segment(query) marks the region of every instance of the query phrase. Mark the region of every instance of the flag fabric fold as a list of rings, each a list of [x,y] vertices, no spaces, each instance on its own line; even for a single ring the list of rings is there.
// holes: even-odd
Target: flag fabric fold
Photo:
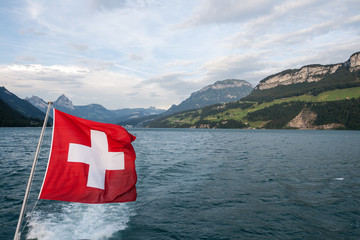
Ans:
[[[135,167],[135,152],[131,142],[135,140],[135,136],[132,135],[119,125],[102,123],[79,118],[54,109],[53,122],[53,133],[50,154],[48,164],[40,194],[38,199],[44,199],[65,201],[87,203],[106,203],[135,201],[137,196],[136,189],[137,177]]]

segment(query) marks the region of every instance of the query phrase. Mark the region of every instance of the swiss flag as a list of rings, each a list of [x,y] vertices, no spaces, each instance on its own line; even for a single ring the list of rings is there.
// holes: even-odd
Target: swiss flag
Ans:
[[[120,126],[96,122],[76,117],[54,109],[54,117],[53,132],[51,148],[48,164],[42,187],[40,192],[39,199],[44,199],[86,203],[106,203],[135,201],[137,195],[135,186],[137,179],[135,168],[135,152],[131,144],[136,138]]]

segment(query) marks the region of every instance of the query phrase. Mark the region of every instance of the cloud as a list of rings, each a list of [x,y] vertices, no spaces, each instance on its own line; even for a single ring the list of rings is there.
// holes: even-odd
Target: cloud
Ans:
[[[20,56],[16,57],[16,62],[36,62],[36,58],[31,56]]]
[[[144,57],[142,54],[130,53],[132,54],[128,54],[130,55],[128,56],[130,60],[137,61],[141,61],[145,58]]]
[[[80,79],[84,77],[89,72],[87,69],[75,66],[60,66],[56,65],[50,66],[44,66],[37,64],[28,64],[24,65],[16,64],[11,65],[4,65],[0,66],[0,78],[10,80],[14,83],[11,85],[16,85],[20,83],[25,82],[34,86],[32,87],[41,87],[39,88],[47,87],[51,88],[52,84],[58,85],[62,85],[65,87],[71,87],[75,86],[78,87],[82,85]]]
[[[29,28],[27,29],[20,29],[19,32],[21,34],[32,34],[36,36],[42,36],[46,35],[45,32],[39,31],[33,28]]]
[[[245,54],[241,55],[232,55],[220,57],[207,62],[201,68],[206,72],[205,78],[215,80],[221,80],[233,78],[237,79],[246,80],[256,85],[262,70],[268,67],[266,62],[264,61],[264,57],[265,53],[258,52],[260,53]]]
[[[168,73],[160,75],[154,76],[151,78],[143,82],[142,84],[154,86],[157,86],[162,89],[173,94],[182,96],[188,94],[192,91],[197,90],[197,88],[201,87],[201,83],[197,83],[193,81],[192,75],[190,72],[189,74],[185,73]]]
[[[79,52],[83,52],[87,50],[88,50],[89,46],[87,44],[71,43],[69,44],[71,48]]]
[[[317,37],[323,35],[327,34],[332,31],[338,28],[337,23],[333,21],[325,22],[313,25],[307,28],[301,29],[297,31],[278,33],[269,34],[263,35],[263,38],[259,39],[256,38],[251,41],[247,40],[246,42],[242,41],[241,40],[246,38],[246,36],[242,36],[238,35],[237,38],[240,38],[240,42],[234,43],[233,47],[234,46],[242,47],[249,46],[253,48],[265,48],[268,46],[277,47],[290,46],[300,44],[300,45],[307,44]]]
[[[46,3],[46,8],[43,2],[37,1],[30,1],[28,7],[29,17],[34,20],[41,26],[61,37],[72,37],[70,38],[81,40],[82,45],[89,45],[89,42],[98,47],[106,48],[104,44],[117,50],[119,46],[126,45],[143,46],[155,44],[160,44],[159,39],[153,37],[154,29],[152,30],[152,34],[149,34],[145,26],[158,20],[157,14],[147,7],[152,1],[80,1],[81,5],[76,1],[67,1]]]
[[[172,103],[181,101],[183,96],[194,88],[194,84],[181,79],[188,77],[182,74],[168,74],[163,76],[159,76],[146,80],[138,77],[104,69],[94,69],[86,67],[53,65],[49,66],[45,66],[40,64],[30,64],[26,65],[16,64],[11,65],[0,65],[0,84],[5,86],[20,97],[24,98],[30,95],[36,95],[47,101],[52,101],[57,99],[60,94],[65,94],[72,100],[75,105],[86,105],[92,103],[99,103],[110,109],[116,109],[130,107],[142,107],[155,106],[164,108],[168,108]]]
[[[168,62],[163,66],[166,68],[170,68],[187,67],[192,65],[197,61],[191,60],[173,60],[175,61]]]
[[[357,16],[342,14],[338,14],[337,11],[349,12],[351,7],[343,2],[339,1],[307,0],[302,1],[284,1],[273,7],[269,13],[253,19],[243,24],[242,29],[226,40],[232,48],[244,48],[248,47],[253,48],[270,48],[276,45],[289,46],[300,43],[309,42],[316,38],[327,34],[331,32],[338,31],[342,32],[347,31],[351,28],[359,28],[359,20]],[[358,3],[352,7],[360,9],[360,4]]]
[[[105,1],[101,0],[93,0],[89,1],[89,7],[94,10],[103,11],[107,11],[117,9],[138,9],[147,8],[151,5],[161,5],[162,1],[154,0],[109,0]]]
[[[140,80],[134,77],[105,70],[95,70],[83,67],[75,66],[61,66],[59,65],[45,66],[37,64],[25,65],[18,65],[0,65],[0,79],[17,93],[24,97],[30,92],[35,93],[31,95],[39,94],[40,97],[45,97],[50,100],[59,97],[53,94],[64,93],[68,93],[74,97],[74,102],[85,104],[90,102],[83,102],[82,96],[86,96],[92,99],[97,96],[99,103],[101,97],[108,94],[115,95],[121,88],[121,93],[126,93],[127,90],[137,84]],[[24,88],[24,86],[29,86],[28,88]]]
[[[30,18],[35,19],[37,19],[39,16],[44,10],[43,4],[39,3],[41,2],[33,1],[27,1],[27,10],[30,17]]]
[[[249,81],[254,85],[267,76],[288,68],[294,68],[313,63],[327,64],[346,61],[352,53],[360,50],[360,0],[262,0],[256,1],[234,0],[202,0],[194,1],[172,0],[80,0],[76,1],[66,0],[60,1],[24,0],[0,3],[0,25],[3,30],[0,40],[0,78],[1,82],[22,96],[35,95],[49,99],[57,98],[59,93],[65,93],[77,104],[99,103],[111,108],[150,106],[165,107],[183,100],[193,92],[218,80],[229,78],[237,78]]]
[[[206,0],[208,1],[203,1],[201,5],[196,9],[191,18],[187,19],[184,23],[177,25],[180,27],[191,27],[209,24],[221,24],[235,22],[240,22],[247,21],[262,15],[268,13],[278,1],[268,0],[247,1],[231,0]]]

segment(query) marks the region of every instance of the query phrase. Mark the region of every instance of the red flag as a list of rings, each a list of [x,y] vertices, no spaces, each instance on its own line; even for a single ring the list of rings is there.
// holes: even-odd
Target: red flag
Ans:
[[[136,138],[119,125],[100,123],[76,117],[54,109],[54,118],[52,144],[47,168],[39,199],[44,199],[86,203],[103,203],[135,201],[137,195],[135,186],[137,179],[135,168],[135,152],[131,144]]]

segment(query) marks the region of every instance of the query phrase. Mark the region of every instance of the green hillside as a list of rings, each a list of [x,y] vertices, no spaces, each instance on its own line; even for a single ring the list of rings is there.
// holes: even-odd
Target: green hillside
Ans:
[[[314,123],[315,125],[338,124],[336,127],[346,129],[360,129],[360,105],[359,101],[360,93],[360,87],[353,87],[355,88],[340,89],[325,91],[315,96],[310,94],[279,99],[267,102],[243,101],[212,105],[201,109],[186,111],[180,113],[162,117],[148,124],[148,127],[190,128],[290,128],[286,125],[301,112],[305,108],[310,110],[318,115],[317,119]]]
[[[45,113],[44,113],[32,105],[32,104],[25,100],[21,99],[17,96],[9,91],[4,87],[0,87],[0,99],[13,109],[20,113],[22,115],[28,118],[40,119],[44,119]]]
[[[42,126],[42,121],[38,119],[34,119],[28,118],[24,116],[12,108],[2,100],[0,98],[0,127],[17,127],[38,126]]]

